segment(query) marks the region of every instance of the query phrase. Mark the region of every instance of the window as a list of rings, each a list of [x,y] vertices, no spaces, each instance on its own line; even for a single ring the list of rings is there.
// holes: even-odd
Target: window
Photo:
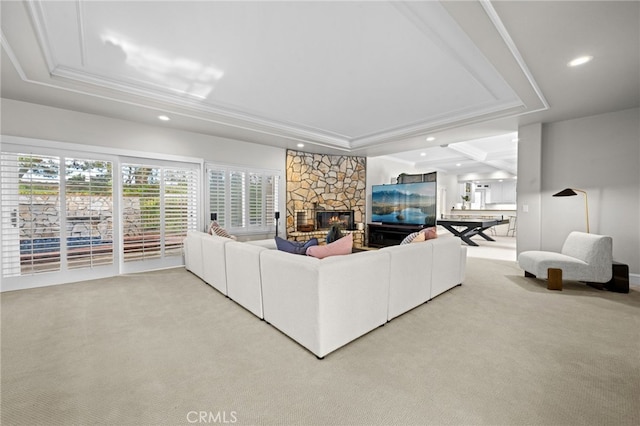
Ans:
[[[149,260],[173,256],[182,256],[182,241],[189,229],[197,229],[197,170],[193,168],[181,168],[129,163],[124,163],[121,168],[123,189],[122,206],[124,261],[128,262]]]
[[[279,176],[276,172],[263,170],[255,170],[221,166],[210,164],[207,168],[209,194],[209,213],[216,213],[219,224],[232,232],[268,232],[273,230],[275,225],[274,214],[278,205],[278,194]]]
[[[78,269],[90,269],[100,265],[113,265],[112,176],[112,162],[45,155],[3,152],[1,177],[2,201],[2,277],[13,277]]]
[[[110,149],[96,147],[96,151],[89,151],[82,145],[8,137],[3,136],[0,157],[0,273],[3,291],[113,276],[119,274],[183,265],[182,242],[188,230],[197,230],[202,222],[200,218],[202,193],[200,186],[202,163],[199,159],[173,158],[135,158],[117,154]]]

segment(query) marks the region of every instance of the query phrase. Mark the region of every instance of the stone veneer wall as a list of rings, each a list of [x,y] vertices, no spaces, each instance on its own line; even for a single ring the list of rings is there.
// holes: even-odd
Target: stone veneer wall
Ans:
[[[70,196],[66,198],[67,208],[67,227],[65,236],[91,236],[109,240],[113,239],[113,202],[111,197],[105,196]],[[20,196],[18,210],[19,227],[21,239],[30,239],[58,237],[60,230],[60,213],[59,209],[60,201],[59,196],[38,195],[33,197]],[[123,228],[124,236],[135,236],[140,235],[144,232],[140,199],[139,197],[123,197]]]
[[[315,208],[319,210],[354,210],[354,223],[365,223],[366,201],[366,157],[326,155],[287,150],[286,165],[286,227],[287,235],[295,231],[295,210],[309,210]]]

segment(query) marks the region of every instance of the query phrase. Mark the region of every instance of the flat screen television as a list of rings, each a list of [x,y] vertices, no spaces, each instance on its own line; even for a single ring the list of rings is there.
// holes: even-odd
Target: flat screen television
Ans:
[[[372,185],[372,221],[387,224],[400,224],[418,226],[436,226],[437,199],[436,195],[437,182],[430,182],[408,183],[388,185]]]

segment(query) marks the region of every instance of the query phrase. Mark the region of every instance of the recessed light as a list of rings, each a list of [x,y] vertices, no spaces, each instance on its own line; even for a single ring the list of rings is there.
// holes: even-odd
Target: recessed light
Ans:
[[[168,121],[171,119],[168,116],[164,115],[159,115],[157,118],[162,121]]]
[[[582,65],[589,62],[593,59],[593,56],[587,55],[583,56],[581,56],[574,59],[569,62],[568,65],[569,67],[573,67],[577,66]]]
[[[427,141],[429,141],[430,142],[435,140],[435,137],[429,136],[431,137],[427,137],[426,140]]]
[[[456,166],[459,167],[461,166],[461,163],[457,163]]]
[[[305,146],[304,145],[303,143],[299,143],[298,142],[297,147],[301,148]]]

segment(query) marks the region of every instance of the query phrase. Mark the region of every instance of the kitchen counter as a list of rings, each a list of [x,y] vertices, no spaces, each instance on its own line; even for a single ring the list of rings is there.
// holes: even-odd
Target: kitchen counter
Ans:
[[[451,209],[449,215],[454,216],[472,216],[476,217],[483,216],[492,216],[490,217],[502,216],[506,218],[517,215],[517,209]]]

